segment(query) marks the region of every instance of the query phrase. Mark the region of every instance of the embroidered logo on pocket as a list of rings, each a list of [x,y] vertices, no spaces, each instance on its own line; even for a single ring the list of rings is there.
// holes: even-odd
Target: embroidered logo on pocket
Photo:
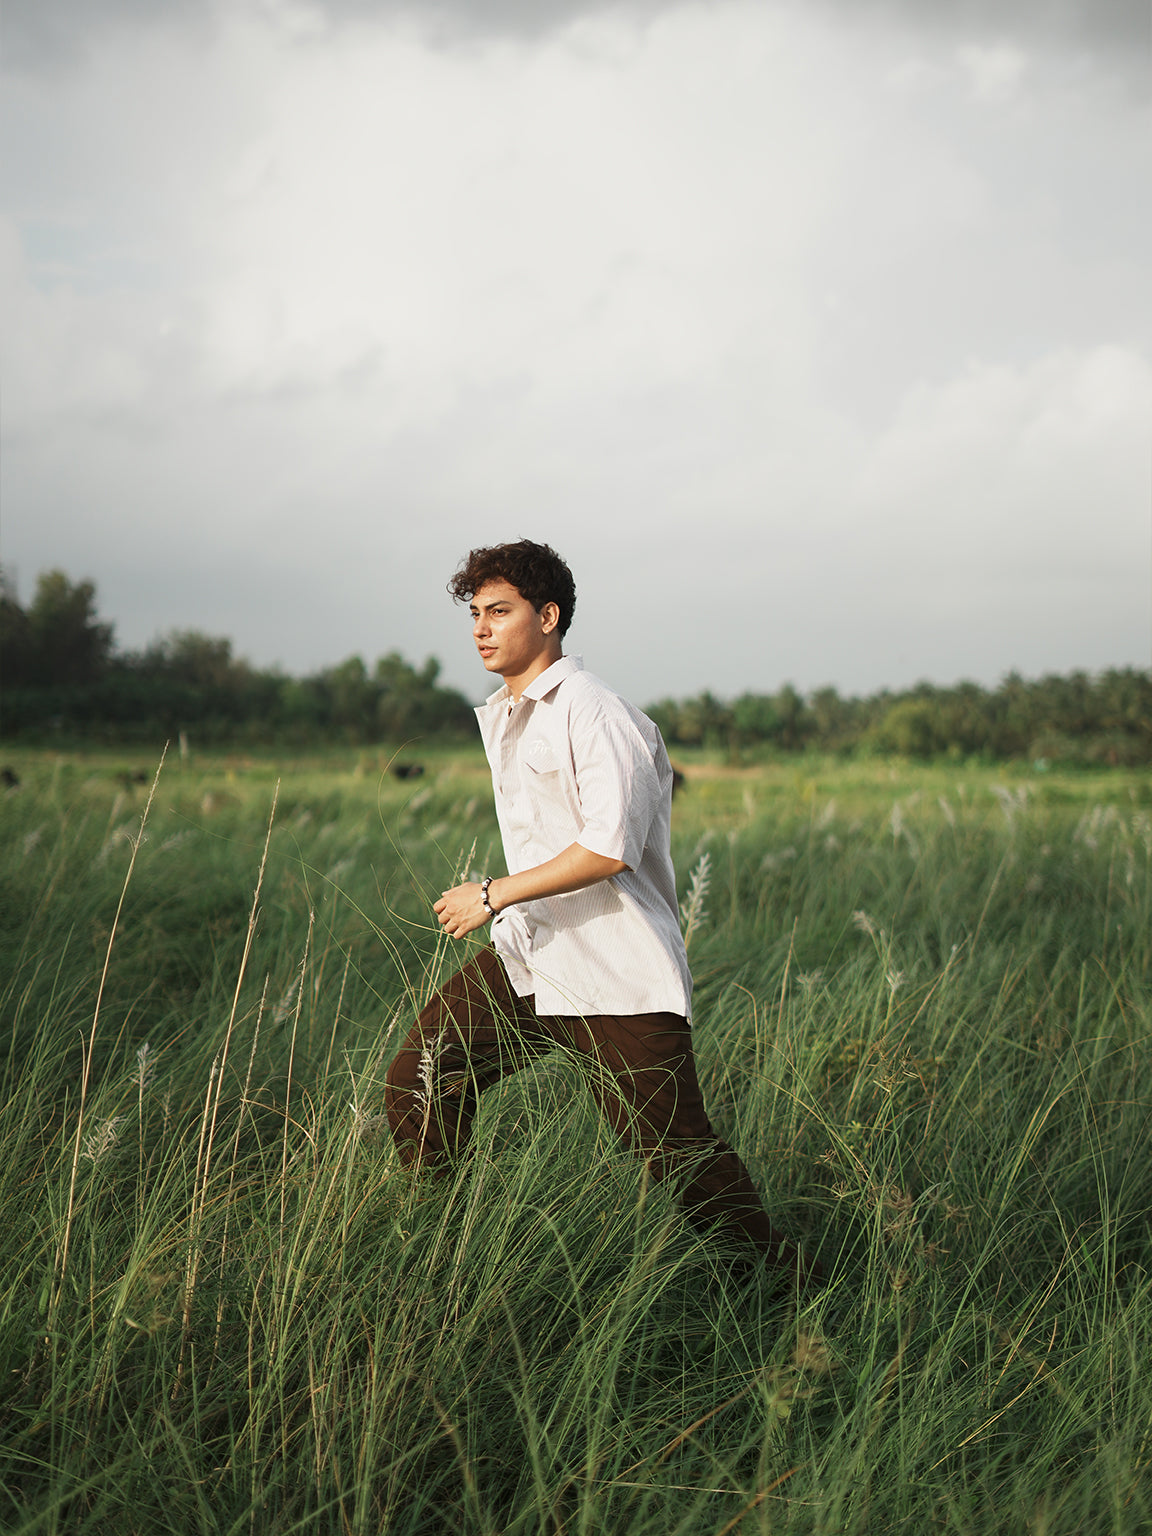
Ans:
[[[549,743],[541,737],[533,740],[528,744],[524,759],[528,767],[538,774],[543,774],[556,772],[559,766]]]

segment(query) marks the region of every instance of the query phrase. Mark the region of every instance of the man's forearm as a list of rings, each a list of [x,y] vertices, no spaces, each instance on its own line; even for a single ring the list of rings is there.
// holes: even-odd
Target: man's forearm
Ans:
[[[629,867],[623,862],[596,854],[575,843],[550,860],[523,872],[490,880],[488,897],[491,908],[497,914],[507,907],[524,902],[581,890],[622,872]],[[433,909],[441,925],[451,936],[459,938],[484,926],[490,915],[483,905],[480,884],[468,882],[443,893]]]
[[[490,904],[496,912],[519,903],[581,890],[621,873],[629,867],[622,861],[611,859],[587,850],[575,842],[549,861],[520,873],[493,879],[488,892]]]

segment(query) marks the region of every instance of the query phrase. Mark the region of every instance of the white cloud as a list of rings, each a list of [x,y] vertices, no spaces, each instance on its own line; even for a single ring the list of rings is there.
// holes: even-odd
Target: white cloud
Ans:
[[[532,53],[510,45],[471,55],[436,55],[403,38],[346,36],[322,52],[296,51],[252,73],[266,129],[242,151],[235,178],[246,186],[206,253],[212,265],[206,359],[217,386],[272,389],[370,372],[402,423],[450,408],[455,389],[480,380],[530,378],[536,388],[564,397],[600,388],[627,392],[630,382],[714,377],[720,358],[772,326],[774,353],[795,355],[804,234],[819,196],[818,145],[809,145],[803,176],[788,137],[798,92],[784,75],[768,95],[738,52],[741,32],[763,54],[764,29],[736,16],[719,32],[702,13],[651,30],[642,49],[611,50],[612,30],[589,24]]]
[[[924,496],[957,508],[967,501],[972,519],[989,518],[992,526],[1000,526],[1004,499],[1016,498],[1025,520],[1037,510],[1081,505],[1106,521],[1110,504],[1121,515],[1139,510],[1147,473],[1147,435],[1152,416],[1152,370],[1146,357],[1113,345],[1082,353],[1064,349],[1019,368],[1000,363],[971,363],[960,376],[941,385],[918,384],[909,391],[889,429],[874,444],[859,482],[863,496],[877,505],[896,491],[903,501]]]
[[[989,45],[969,45],[960,47],[957,52],[958,63],[974,96],[979,100],[994,102],[1005,102],[1015,97],[1021,89],[1028,63],[1027,57],[1019,47],[1003,42]]]
[[[1152,554],[1147,426],[1152,419],[1152,370],[1146,358],[1119,347],[1102,347],[1086,352],[1060,350],[1024,366],[973,364],[952,381],[912,388],[889,427],[869,449],[850,495],[859,522],[844,546],[848,562],[862,561],[879,540],[885,557],[876,595],[881,611],[904,616],[909,661],[917,651],[925,658],[924,674],[947,678],[968,669],[987,679],[978,657],[998,657],[1000,672],[1015,667],[1028,673],[1144,662],[1150,653],[1149,564]],[[948,654],[967,661],[947,667]]]
[[[1048,90],[1041,64],[988,50],[959,67],[953,40],[839,31],[824,14],[736,4],[679,7],[642,28],[606,13],[538,39],[435,49],[410,29],[321,22],[305,7],[226,10],[215,34],[122,33],[69,75],[24,79],[6,109],[33,153],[10,169],[0,282],[8,316],[4,552],[30,576],[50,562],[93,577],[126,645],[176,625],[232,634],[241,653],[301,670],[356,652],[442,653],[453,677],[474,686],[463,642],[456,668],[443,581],[461,550],[490,538],[536,533],[570,553],[582,591],[577,638],[594,663],[637,694],[833,680],[855,688],[968,672],[992,679],[1027,651],[1032,669],[1141,658],[1132,548],[1152,348],[1137,330],[1147,221],[1126,199],[1139,162],[1130,103]],[[1022,113],[990,112],[979,82],[1028,105]],[[714,619],[685,618],[682,593],[700,587]],[[997,622],[971,623],[974,603],[997,605]],[[1060,627],[1035,615],[1063,604]]]

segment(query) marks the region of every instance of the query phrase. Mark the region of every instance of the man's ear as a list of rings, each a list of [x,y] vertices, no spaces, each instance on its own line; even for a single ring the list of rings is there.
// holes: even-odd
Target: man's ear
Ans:
[[[542,624],[542,629],[545,634],[551,633],[558,625],[560,614],[559,607],[555,602],[549,601],[544,604],[539,611]]]

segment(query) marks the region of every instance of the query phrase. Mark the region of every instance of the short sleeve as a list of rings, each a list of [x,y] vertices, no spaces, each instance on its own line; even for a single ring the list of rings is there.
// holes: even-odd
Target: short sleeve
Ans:
[[[572,721],[571,743],[582,822],[578,845],[604,857],[621,861],[634,871],[639,865],[652,823],[661,803],[662,790],[654,756],[654,743],[649,743],[639,725],[626,714],[594,710]]]

